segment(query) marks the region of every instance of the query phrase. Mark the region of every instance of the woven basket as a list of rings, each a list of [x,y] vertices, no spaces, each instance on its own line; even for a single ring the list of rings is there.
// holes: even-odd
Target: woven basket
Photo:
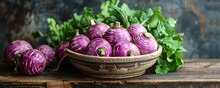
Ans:
[[[154,52],[149,54],[137,56],[123,57],[102,57],[87,55],[74,52],[68,49],[67,48],[68,55],[72,58],[69,58],[70,62],[77,68],[82,71],[83,74],[94,77],[102,78],[117,79],[134,77],[139,76],[145,73],[145,70],[152,66],[157,61],[157,57],[159,57],[162,52],[162,48],[163,47],[159,46],[157,51]]]

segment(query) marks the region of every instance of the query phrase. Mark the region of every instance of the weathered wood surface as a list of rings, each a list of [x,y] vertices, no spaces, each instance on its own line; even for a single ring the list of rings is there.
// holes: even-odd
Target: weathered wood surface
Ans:
[[[169,73],[165,75],[161,75],[149,73],[145,73],[144,75],[137,77],[126,79],[111,80],[105,79],[99,79],[86,76],[82,74],[76,69],[72,66],[70,65],[62,66],[58,72],[53,72],[46,69],[41,76],[28,76],[16,73],[11,71],[4,62],[0,61],[0,88],[11,88],[22,87],[29,88],[27,87],[40,88],[67,88],[71,87],[78,88],[88,88],[86,87],[95,88],[114,88],[112,87],[121,88],[156,88],[154,87],[163,88],[161,87],[170,88],[220,88],[220,59],[196,59],[192,60],[185,60],[185,62],[184,66],[179,69],[175,72],[169,72]]]

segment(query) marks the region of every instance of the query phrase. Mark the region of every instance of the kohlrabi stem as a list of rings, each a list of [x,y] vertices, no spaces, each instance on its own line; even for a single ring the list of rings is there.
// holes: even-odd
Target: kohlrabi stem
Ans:
[[[120,22],[116,22],[115,24],[115,28],[117,28],[121,27]]]
[[[20,63],[21,55],[22,54],[18,54],[14,57],[13,61],[14,59],[15,68],[14,66],[14,70],[16,73],[19,68],[20,66],[21,61]]]
[[[146,19],[142,22],[141,21],[141,25],[144,25],[148,20],[148,18]]]
[[[152,37],[152,34],[151,34],[147,32],[145,32],[144,35],[147,39],[148,38]]]
[[[96,24],[94,20],[92,18],[90,21],[90,25],[92,25],[92,26]]]
[[[123,10],[116,6],[112,6],[115,11],[119,13],[117,15],[119,20],[120,18],[122,21],[123,26],[126,28],[127,28],[131,25],[130,24],[128,20],[128,16],[127,15]]]
[[[79,35],[79,31],[80,30],[76,29],[75,36]]]
[[[105,56],[106,54],[106,49],[104,47],[100,47],[99,49],[98,47],[98,55],[101,56]]]
[[[127,54],[129,54],[126,56],[136,56],[135,52],[133,50],[129,50]]]

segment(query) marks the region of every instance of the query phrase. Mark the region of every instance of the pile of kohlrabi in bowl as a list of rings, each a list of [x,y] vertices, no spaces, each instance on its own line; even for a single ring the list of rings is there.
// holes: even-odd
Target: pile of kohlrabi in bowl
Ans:
[[[135,56],[147,54],[151,53],[157,50],[158,46],[156,39],[145,29],[145,27],[140,24],[135,24],[131,25],[127,30],[123,27],[121,27],[120,22],[115,22],[115,25],[112,27],[106,24],[101,22],[95,23],[94,20],[91,20],[91,25],[85,35],[81,34],[77,35],[72,38],[71,39],[69,43],[69,49],[75,52],[94,56],[107,57],[120,57]]]

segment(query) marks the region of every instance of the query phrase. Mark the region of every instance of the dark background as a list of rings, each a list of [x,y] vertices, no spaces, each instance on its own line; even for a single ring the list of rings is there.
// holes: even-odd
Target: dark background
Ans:
[[[187,49],[187,53],[183,53],[184,58],[189,58],[193,59],[198,58],[220,58],[220,43],[219,39],[220,35],[220,0],[121,0],[121,3],[127,3],[132,9],[149,8],[149,7],[154,8],[160,6],[162,7],[163,15],[166,17],[172,17],[177,19],[177,32],[182,32],[185,34],[183,38],[184,38],[184,42],[183,46]],[[24,39],[29,42],[34,46],[38,45],[35,40],[31,38],[31,32],[36,31],[34,30],[39,30],[43,32],[49,32],[49,28],[46,19],[49,17],[55,18],[58,23],[65,21],[72,17],[72,13],[81,13],[84,6],[91,7],[94,9],[94,13],[100,11],[100,7],[101,3],[106,0],[0,0],[0,58],[4,58],[4,50],[8,43],[14,40],[19,39]]]

